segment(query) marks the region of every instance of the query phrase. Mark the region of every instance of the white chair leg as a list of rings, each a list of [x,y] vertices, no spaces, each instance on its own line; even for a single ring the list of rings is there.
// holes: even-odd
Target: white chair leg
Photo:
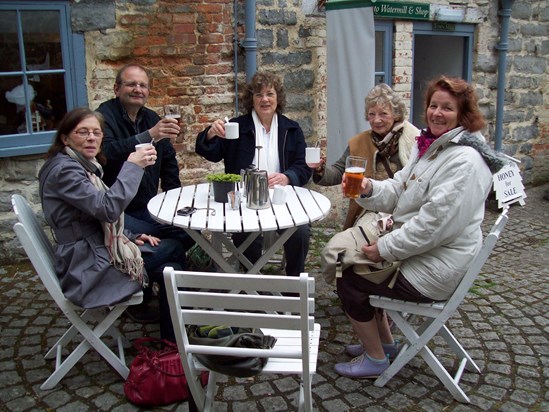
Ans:
[[[466,364],[465,368],[471,372],[481,373],[481,371],[477,364],[474,361],[446,326],[443,326],[439,332],[439,333],[444,339],[448,345],[456,355],[460,359],[466,359]]]

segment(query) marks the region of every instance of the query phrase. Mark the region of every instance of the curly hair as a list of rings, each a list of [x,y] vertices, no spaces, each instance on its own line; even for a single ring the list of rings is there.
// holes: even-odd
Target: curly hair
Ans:
[[[433,94],[437,91],[445,91],[456,98],[458,103],[458,124],[470,132],[480,131],[485,125],[485,119],[478,106],[478,98],[472,86],[467,82],[460,78],[442,76],[430,82],[427,89],[424,107],[425,111],[425,120],[428,125],[427,112]]]
[[[61,138],[64,136],[68,136],[77,126],[80,122],[89,117],[95,117],[98,121],[102,130],[104,130],[105,121],[103,115],[86,107],[80,107],[72,110],[65,114],[59,124],[55,135],[54,140],[47,153],[47,158],[54,157],[58,152],[63,152],[65,145]],[[101,164],[105,164],[106,159],[100,151],[96,158]]]
[[[244,107],[245,113],[251,113],[253,106],[253,97],[254,93],[260,93],[264,87],[272,87],[275,89],[277,96],[277,106],[276,110],[277,114],[282,114],[286,106],[286,93],[284,89],[282,81],[279,76],[272,73],[264,72],[256,72],[249,83],[245,85],[241,98]]]
[[[395,121],[398,123],[404,121],[407,115],[407,110],[405,104],[401,99],[391,88],[391,87],[384,83],[380,83],[372,88],[365,98],[365,117],[368,121],[368,110],[376,106],[383,107],[387,106],[391,107]]]

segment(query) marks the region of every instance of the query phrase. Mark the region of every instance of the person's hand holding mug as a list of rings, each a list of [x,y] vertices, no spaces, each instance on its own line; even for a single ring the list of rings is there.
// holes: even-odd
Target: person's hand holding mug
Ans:
[[[209,140],[216,136],[226,139],[238,139],[239,135],[239,124],[236,122],[228,122],[227,117],[225,121],[219,119],[213,122],[209,130],[208,130],[206,138]]]
[[[128,161],[138,165],[142,168],[156,164],[157,154],[155,147],[150,143],[143,143],[135,146],[136,151],[129,154]]]

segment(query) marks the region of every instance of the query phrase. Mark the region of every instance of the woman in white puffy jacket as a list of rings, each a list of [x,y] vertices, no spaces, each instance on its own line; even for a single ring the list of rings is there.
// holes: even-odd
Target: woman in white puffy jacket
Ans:
[[[391,278],[379,285],[368,281],[352,272],[352,267],[343,273],[343,277],[338,279],[337,288],[343,307],[361,343],[346,346],[347,353],[356,357],[350,362],[336,364],[335,369],[341,375],[359,378],[377,377],[390,365],[386,355],[393,356],[398,351],[385,316],[377,314],[369,302],[369,295],[381,295],[415,302],[429,302],[447,299],[454,291],[482,243],[481,223],[484,217],[484,203],[491,189],[492,175],[504,165],[503,158],[490,149],[480,131],[486,125],[478,107],[477,98],[471,85],[461,79],[442,77],[430,83],[426,94],[425,117],[428,128],[419,135],[408,164],[391,179],[380,181],[363,179],[361,198],[356,200],[364,209],[393,213],[394,229],[375,243],[363,246],[362,250],[371,261],[401,262],[399,274],[392,288],[388,286]]]

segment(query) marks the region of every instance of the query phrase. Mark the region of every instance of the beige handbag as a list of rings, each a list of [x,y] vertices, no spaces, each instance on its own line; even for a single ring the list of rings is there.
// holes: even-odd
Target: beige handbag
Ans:
[[[334,283],[337,277],[341,276],[342,271],[353,265],[353,272],[364,277],[377,284],[384,282],[389,276],[397,274],[399,263],[380,262],[376,263],[368,259],[361,249],[363,245],[377,240],[392,229],[392,222],[391,215],[368,211],[359,216],[354,226],[333,236],[323,249],[321,256],[321,271],[327,283]]]

